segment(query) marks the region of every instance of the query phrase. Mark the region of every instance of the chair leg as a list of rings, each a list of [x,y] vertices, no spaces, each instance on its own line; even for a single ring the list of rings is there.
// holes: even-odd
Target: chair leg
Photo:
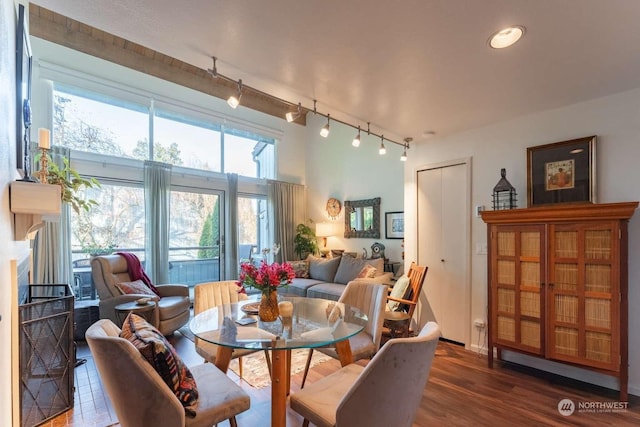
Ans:
[[[308,427],[309,425],[309,421],[308,419],[304,419],[302,426],[303,427]]]
[[[264,350],[265,356],[266,361],[270,378],[272,377],[271,361],[270,357],[269,352],[268,350]]]
[[[239,371],[239,376],[242,380],[243,376],[243,366],[242,359],[241,355],[238,359]]]
[[[234,416],[229,419],[230,425],[230,427],[237,427],[237,424],[235,416]]]
[[[306,363],[302,381],[301,385],[301,389],[304,387],[308,373],[314,349],[312,347],[309,351]]]

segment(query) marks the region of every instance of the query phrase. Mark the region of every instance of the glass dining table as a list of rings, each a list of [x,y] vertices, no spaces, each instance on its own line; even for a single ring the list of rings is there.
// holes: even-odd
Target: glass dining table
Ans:
[[[280,296],[281,316],[275,322],[262,322],[257,317],[257,302],[250,300],[215,307],[198,314],[190,321],[190,328],[195,336],[205,341],[218,345],[215,365],[226,373],[234,349],[242,349],[271,350],[272,376],[271,427],[286,427],[286,401],[290,388],[291,350],[298,348],[310,348],[334,346],[342,366],[353,362],[349,339],[363,330],[368,322],[367,315],[355,307],[333,301],[316,298],[292,297]]]

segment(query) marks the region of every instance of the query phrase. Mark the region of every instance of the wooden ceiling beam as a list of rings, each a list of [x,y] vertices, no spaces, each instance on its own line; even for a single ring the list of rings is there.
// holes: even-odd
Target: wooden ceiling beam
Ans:
[[[225,100],[232,94],[237,93],[237,83],[223,78],[215,78],[205,70],[156,51],[77,21],[30,2],[29,17],[30,35],[152,76]],[[292,111],[291,104],[247,86],[243,86],[241,106],[283,119],[288,111]],[[306,117],[302,115],[294,122],[306,126]]]

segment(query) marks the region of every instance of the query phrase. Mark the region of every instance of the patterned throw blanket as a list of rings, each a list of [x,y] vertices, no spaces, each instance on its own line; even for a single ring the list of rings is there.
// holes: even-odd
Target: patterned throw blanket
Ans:
[[[161,296],[158,290],[153,284],[142,267],[141,263],[136,255],[132,253],[122,252],[115,253],[122,256],[126,259],[127,266],[131,281],[142,280],[156,295]]]

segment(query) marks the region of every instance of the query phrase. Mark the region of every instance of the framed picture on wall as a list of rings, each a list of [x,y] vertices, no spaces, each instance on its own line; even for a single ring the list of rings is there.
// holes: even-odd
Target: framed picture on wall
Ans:
[[[596,135],[582,138],[527,148],[527,187],[528,207],[561,203],[596,203]]]
[[[16,28],[16,136],[16,166],[21,176],[28,175],[28,150],[30,134],[31,118],[31,110],[30,106],[31,92],[31,78],[32,58],[26,22],[25,6],[19,3],[18,8],[18,20]]]
[[[385,230],[385,239],[404,239],[404,212],[385,212],[386,225]]]

